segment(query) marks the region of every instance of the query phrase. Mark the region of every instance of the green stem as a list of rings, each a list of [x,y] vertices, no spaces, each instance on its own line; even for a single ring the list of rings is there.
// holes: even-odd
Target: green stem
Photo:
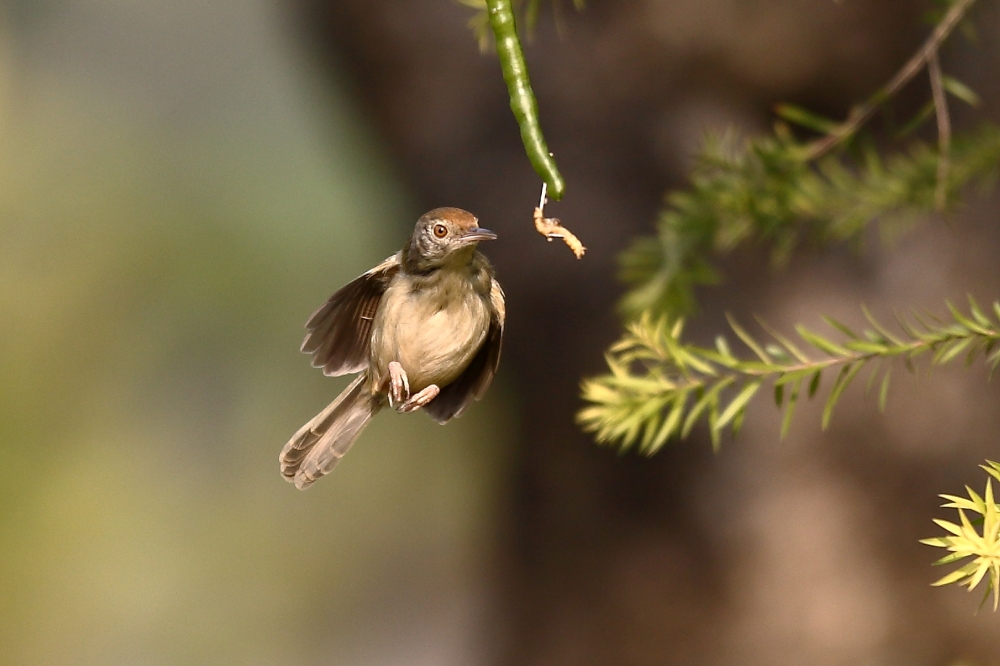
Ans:
[[[510,100],[510,106],[519,126],[526,154],[536,172],[547,185],[549,196],[554,200],[560,200],[564,194],[565,183],[547,146],[540,125],[536,100],[531,87],[528,72],[517,31],[510,0],[486,0],[490,25],[495,36],[496,48]]]

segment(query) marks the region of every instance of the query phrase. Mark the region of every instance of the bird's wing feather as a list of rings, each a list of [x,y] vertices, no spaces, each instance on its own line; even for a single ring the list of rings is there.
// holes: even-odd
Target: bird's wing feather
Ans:
[[[397,253],[346,285],[332,295],[328,301],[312,314],[306,325],[308,331],[301,348],[303,352],[313,354],[312,366],[324,369],[325,375],[336,376],[357,372],[367,367],[371,335],[372,321],[380,301],[390,281],[400,268],[400,257]]]
[[[431,418],[442,424],[454,417],[460,416],[473,399],[480,400],[490,386],[498,365],[501,351],[505,319],[505,306],[504,293],[495,278],[492,282],[490,297],[491,303],[491,319],[489,328],[483,344],[467,367],[457,379],[442,388],[440,394],[422,408]]]

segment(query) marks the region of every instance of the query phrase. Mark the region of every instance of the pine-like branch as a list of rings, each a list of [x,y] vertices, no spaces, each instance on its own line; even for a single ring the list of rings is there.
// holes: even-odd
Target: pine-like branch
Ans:
[[[938,203],[953,203],[970,183],[988,184],[995,178],[1000,162],[1000,128],[988,125],[951,139],[949,169],[939,187],[939,151],[924,143],[914,143],[909,150],[884,158],[872,149],[865,152],[860,164],[853,164],[834,154],[814,164],[802,160],[803,144],[781,129],[773,136],[741,141],[732,133],[707,138],[691,172],[689,189],[670,193],[655,238],[641,238],[621,256],[622,279],[632,287],[621,303],[623,312],[631,319],[647,311],[675,317],[694,309],[694,287],[718,281],[709,258],[751,241],[770,244],[774,263],[783,264],[797,246],[806,241],[824,245],[847,241],[860,243],[869,224],[877,220],[886,236],[894,236],[936,210]]]
[[[936,561],[935,565],[949,564],[972,557],[972,560],[936,581],[933,585],[940,586],[954,583],[972,590],[983,580],[988,581],[982,603],[988,599],[992,590],[994,612],[1000,605],[1000,507],[994,499],[991,479],[987,479],[984,495],[980,496],[966,485],[968,498],[950,495],[941,495],[947,502],[942,507],[956,509],[959,515],[959,524],[937,519],[933,522],[948,532],[949,536],[922,539],[921,543],[947,549],[952,553]],[[988,461],[982,468],[991,476],[1000,482],[1000,464]],[[966,513],[980,514],[981,518],[971,522]],[[983,525],[981,534],[974,528],[974,522]]]
[[[738,143],[733,134],[707,138],[694,166],[689,189],[669,194],[658,225],[658,237],[640,239],[622,257],[622,277],[632,288],[621,303],[624,314],[631,319],[646,311],[677,317],[694,309],[694,287],[719,280],[708,259],[751,240],[771,245],[775,262],[781,264],[803,239],[822,244],[861,240],[866,227],[877,220],[895,233],[932,212],[945,212],[971,180],[991,181],[1000,163],[1000,128],[988,127],[953,137],[945,93],[976,106],[979,99],[967,86],[942,73],[937,52],[967,15],[975,0],[952,0],[927,39],[888,83],[839,123],[786,103],[776,108],[779,117],[823,136],[813,141],[797,140],[786,125],[778,123],[774,134]],[[918,141],[883,158],[873,147],[853,155],[847,147],[878,110],[926,67],[930,72],[932,100],[898,133],[904,137],[935,115],[939,128],[936,148]]]
[[[652,454],[673,437],[685,438],[699,421],[707,421],[715,449],[726,427],[738,433],[748,404],[768,382],[772,386],[775,404],[785,412],[780,436],[786,435],[800,395],[815,396],[824,375],[835,374],[822,415],[822,426],[826,429],[841,395],[863,369],[871,366],[868,387],[879,384],[879,409],[885,408],[894,360],[899,358],[912,370],[913,359],[929,354],[931,365],[945,364],[964,354],[967,363],[983,355],[992,373],[1000,363],[1000,302],[994,303],[992,319],[970,298],[968,317],[949,304],[951,320],[946,322],[914,315],[912,321],[900,320],[902,335],[892,334],[864,309],[871,326],[860,335],[833,319],[824,318],[843,338],[838,342],[802,326],[795,327],[804,346],[815,350],[810,354],[782,334],[769,330],[772,341],[762,345],[731,318],[731,328],[756,358],[737,358],[724,337],[717,338],[715,348],[705,348],[682,342],[683,320],[653,319],[647,314],[629,325],[623,338],[606,354],[610,373],[583,382],[583,398],[589,404],[578,413],[578,422],[601,443],[640,448],[641,453]]]

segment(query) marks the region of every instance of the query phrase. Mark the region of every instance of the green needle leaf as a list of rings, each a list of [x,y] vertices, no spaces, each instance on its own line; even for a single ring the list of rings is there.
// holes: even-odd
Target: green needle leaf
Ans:
[[[879,393],[878,404],[880,412],[884,412],[886,407],[889,386],[891,378],[891,368],[885,371],[882,381]]]
[[[851,356],[849,350],[830,341],[812,332],[808,329],[801,325],[797,325],[796,329],[800,336],[811,345],[833,357]]]
[[[845,365],[836,379],[823,411],[821,428],[827,430],[834,409],[840,397],[843,392],[853,379],[862,366],[860,363]]]
[[[808,392],[808,397],[811,399],[816,393],[819,387],[821,379],[822,371],[817,369],[813,375],[809,385]]]
[[[797,403],[801,384],[801,379],[795,382],[793,386],[782,422],[780,437],[783,440],[787,435]]]
[[[721,429],[733,419],[746,405],[755,394],[761,385],[761,380],[747,383],[728,406],[719,418],[716,427]]]
[[[981,103],[979,96],[970,88],[967,85],[952,77],[947,75],[942,75],[941,80],[945,90],[957,98],[974,107],[978,107]]]
[[[735,320],[732,316],[727,313],[726,317],[732,329],[744,343],[749,348],[758,356],[763,363],[770,364],[772,360],[759,345]]]
[[[788,121],[814,131],[821,134],[827,134],[836,128],[840,124],[831,119],[820,116],[801,107],[791,104],[783,103],[776,106],[775,111],[778,116]]]

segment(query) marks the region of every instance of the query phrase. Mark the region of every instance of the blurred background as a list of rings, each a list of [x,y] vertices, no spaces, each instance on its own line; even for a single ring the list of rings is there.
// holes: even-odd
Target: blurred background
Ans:
[[[546,134],[568,184],[565,201],[551,207],[590,248],[583,262],[534,234],[529,217],[540,185],[524,157],[495,57],[480,54],[466,23],[472,12],[449,0],[162,0],[5,0],[0,20],[0,664],[67,664],[505,664],[1000,664],[1000,615],[976,611],[980,594],[932,587],[934,551],[916,540],[937,534],[938,493],[982,486],[981,460],[1000,458],[1000,391],[981,368],[936,370],[929,379],[897,375],[884,417],[858,387],[843,400],[829,431],[820,433],[818,405],[801,406],[788,439],[779,443],[779,414],[763,400],[752,407],[742,435],[714,456],[703,432],[648,459],[598,448],[573,425],[580,377],[603,370],[602,350],[617,337],[615,256],[636,234],[651,233],[666,189],[680,186],[704,130],[735,124],[748,132],[769,130],[774,103],[787,100],[836,117],[883,83],[924,39],[926,2],[806,0],[591,0],[584,12],[545,13],[527,50]],[[276,455],[288,437],[347,383],[322,377],[298,351],[304,320],[334,289],[401,247],[419,213],[442,204],[469,208],[502,239],[487,249],[507,290],[509,315],[501,373],[486,399],[443,429],[421,415],[382,414],[332,476],[302,494],[279,478]],[[747,248],[725,259],[726,283],[700,293],[703,310],[691,326],[692,339],[706,341],[724,329],[724,311],[748,321],[757,312],[785,331],[797,321],[819,327],[821,312],[859,325],[861,301],[884,319],[913,305],[940,312],[945,300],[1000,298],[1000,196],[976,197],[950,222],[934,219],[890,248],[808,250],[776,274],[764,248]],[[955,108],[958,124],[999,118],[1000,16],[995,2],[977,7],[978,45],[955,40],[944,55],[945,69],[976,88],[985,102],[974,115]],[[900,100],[900,109],[918,108],[928,93],[920,78]]]

